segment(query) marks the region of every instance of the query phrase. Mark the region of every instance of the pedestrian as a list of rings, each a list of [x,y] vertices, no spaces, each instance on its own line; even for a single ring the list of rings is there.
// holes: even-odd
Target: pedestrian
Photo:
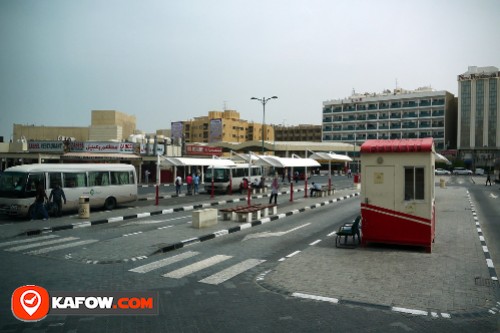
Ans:
[[[188,174],[186,178],[187,189],[187,193],[188,195],[192,195],[193,178],[192,178],[191,174]]]
[[[352,172],[350,168],[347,170],[347,178],[351,178],[352,176]]]
[[[180,195],[181,192],[182,178],[178,175],[175,180],[176,192],[177,195]]]
[[[278,178],[276,174],[271,185],[271,195],[269,199],[269,204],[271,204],[274,197],[274,204],[277,205],[277,199],[279,188]]]
[[[197,172],[193,178],[194,188],[194,193],[197,194],[199,193],[199,185],[200,179],[198,174]]]
[[[490,174],[488,171],[487,176],[485,187],[486,186],[488,185],[488,182],[491,187],[491,179]]]
[[[66,199],[65,194],[63,190],[59,184],[56,184],[54,188],[52,189],[50,194],[49,197],[49,202],[51,202],[52,201],[55,206],[56,209],[55,214],[58,218],[62,216],[62,209],[63,201],[65,205],[66,203]]]
[[[149,182],[150,171],[148,170],[146,170],[145,173],[145,183],[148,184]]]
[[[297,171],[295,171],[294,177],[295,183],[298,183],[299,177],[299,172]]]
[[[46,193],[44,189],[43,183],[39,183],[36,189],[36,193],[34,205],[31,216],[31,220],[35,220],[39,215],[41,213],[44,221],[48,219],[48,214],[44,204],[49,201]]]

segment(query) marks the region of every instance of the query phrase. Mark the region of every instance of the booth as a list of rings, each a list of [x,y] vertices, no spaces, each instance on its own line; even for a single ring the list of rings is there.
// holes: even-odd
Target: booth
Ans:
[[[384,140],[366,140],[361,147],[361,163],[362,167],[361,192],[362,237],[362,243],[365,247],[369,243],[383,243],[418,246],[424,247],[427,252],[431,253],[435,232],[434,162],[435,158],[433,138],[418,139]]]

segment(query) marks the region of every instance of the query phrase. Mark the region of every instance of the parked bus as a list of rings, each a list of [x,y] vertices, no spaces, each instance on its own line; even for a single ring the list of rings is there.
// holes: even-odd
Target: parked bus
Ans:
[[[27,164],[9,168],[5,170],[0,178],[0,214],[5,214],[11,216],[27,217],[31,216],[31,212],[35,197],[37,185],[42,183],[48,197],[53,188],[58,184],[63,188],[67,201],[63,206],[63,211],[77,210],[80,196],[87,196],[91,207],[102,207],[108,210],[112,210],[119,204],[137,201],[137,179],[135,169],[132,165],[122,164]]]
[[[232,185],[232,191],[240,191],[244,179],[245,177],[250,184],[255,178],[260,180],[263,175],[262,167],[253,165],[249,167],[249,163],[243,163],[230,167],[223,167],[207,168],[204,175],[205,191],[209,193],[212,191],[212,170],[214,176],[213,178],[214,192],[222,192],[229,193],[230,189],[230,182]],[[232,175],[232,181],[229,180]],[[250,171],[250,177],[249,174],[249,169]]]

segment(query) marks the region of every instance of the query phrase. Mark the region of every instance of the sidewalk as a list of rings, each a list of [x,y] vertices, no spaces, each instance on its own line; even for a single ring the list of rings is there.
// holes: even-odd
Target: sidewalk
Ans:
[[[474,209],[465,188],[452,188],[442,189],[436,186],[436,237],[432,252],[428,254],[415,249],[393,246],[372,246],[349,249],[335,247],[335,236],[308,248],[299,254],[281,263],[264,277],[262,286],[293,296],[339,303],[370,306],[413,314],[447,318],[474,315],[481,316],[498,313],[498,305],[496,297],[498,282],[494,268],[489,268],[484,240],[480,241],[481,233]]]

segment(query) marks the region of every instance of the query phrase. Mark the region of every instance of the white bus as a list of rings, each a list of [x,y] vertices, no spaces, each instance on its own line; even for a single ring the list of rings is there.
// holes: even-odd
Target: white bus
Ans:
[[[5,169],[0,178],[0,214],[5,214],[10,216],[29,217],[31,213],[31,207],[34,202],[37,185],[42,183],[48,197],[52,188],[58,183],[64,191],[67,201],[63,207],[63,211],[77,210],[80,196],[87,196],[91,207],[102,207],[109,210],[113,209],[119,204],[137,201],[137,178],[134,166],[125,164],[26,164]]]
[[[220,192],[229,193],[230,189],[230,182],[232,185],[232,191],[240,191],[244,178],[246,178],[250,183],[256,179],[260,180],[263,175],[262,167],[253,165],[249,167],[249,163],[242,163],[235,166],[209,168],[205,171],[204,178],[205,185],[204,186],[206,192],[211,193],[212,189],[212,172],[213,170],[214,192]],[[232,175],[232,180],[229,179]],[[250,171],[250,177],[249,174],[249,169]]]

